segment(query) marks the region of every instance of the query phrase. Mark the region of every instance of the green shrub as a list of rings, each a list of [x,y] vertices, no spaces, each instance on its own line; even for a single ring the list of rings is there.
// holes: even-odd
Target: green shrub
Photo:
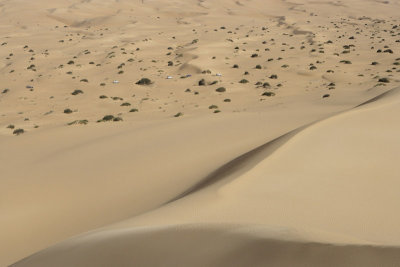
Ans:
[[[182,112],[178,112],[178,113],[174,115],[174,117],[178,117],[183,116],[183,113]]]
[[[198,83],[199,86],[205,86],[206,84],[206,83],[205,79],[201,79]]]
[[[102,119],[102,121],[112,121],[115,117],[112,115],[105,115]]]
[[[83,91],[78,89],[74,90],[71,94],[74,95],[83,94]]]
[[[136,82],[136,84],[141,85],[148,85],[152,84],[152,81],[150,79],[146,78],[144,78],[140,79],[140,80]]]
[[[24,129],[22,129],[20,128],[15,130],[14,129],[13,134],[18,135],[23,134],[25,132]]]
[[[275,93],[273,92],[268,91],[266,92],[265,92],[261,95],[264,96],[269,96],[267,97],[275,96]]]
[[[77,124],[86,125],[88,122],[88,120],[76,120],[67,124],[68,125],[73,125]]]

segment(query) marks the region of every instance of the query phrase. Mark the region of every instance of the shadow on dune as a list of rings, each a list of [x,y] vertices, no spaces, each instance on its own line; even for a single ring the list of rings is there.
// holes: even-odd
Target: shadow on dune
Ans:
[[[400,248],[357,245],[335,245],[303,241],[281,240],[274,239],[274,232],[251,225],[219,225],[197,224],[195,225],[187,225],[113,230],[85,236],[67,241],[40,252],[12,265],[12,267],[27,266],[34,267],[39,266],[43,267],[52,266],[73,266],[77,267],[84,266],[277,266],[281,267],[330,266],[372,267],[399,266],[400,262]],[[257,229],[251,232],[246,229]]]
[[[300,127],[280,136],[279,137],[260,146],[246,153],[241,155],[225,164],[191,187],[184,192],[167,202],[166,204],[170,203],[210,186],[227,178],[233,179],[237,177],[251,169],[261,161],[269,156],[280,147],[294,136],[305,129],[319,122],[360,107],[374,102],[397,93],[400,92],[400,88],[395,88],[387,91],[360,104],[349,110],[344,111],[327,118]]]

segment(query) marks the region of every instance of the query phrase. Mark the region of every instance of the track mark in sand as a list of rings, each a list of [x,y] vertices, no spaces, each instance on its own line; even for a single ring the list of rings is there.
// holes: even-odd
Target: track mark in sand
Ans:
[[[245,6],[239,1],[235,1],[235,4],[239,6]]]
[[[335,2],[331,1],[327,2],[321,1],[311,1],[308,3],[313,4],[318,4],[329,5],[337,7],[348,7],[348,6],[344,4],[340,1]]]
[[[268,157],[272,154],[284,144],[296,135],[305,129],[310,127],[315,124],[329,119],[341,114],[345,113],[367,104],[374,102],[395,92],[399,92],[400,88],[396,88],[385,92],[362,103],[350,109],[334,114],[330,116],[302,126],[286,133],[250,151],[243,154],[223,165],[191,187],[176,197],[165,203],[168,204],[192,194],[221,181],[233,175],[229,180],[233,180],[254,167],[260,162]]]
[[[198,4],[196,4],[200,7],[204,8],[205,9],[210,9],[208,7],[204,6],[204,4],[205,0],[198,0]]]
[[[295,35],[306,35],[307,37],[307,41],[309,44],[313,44],[315,35],[313,32],[305,30],[302,30],[287,23],[286,21],[286,17],[284,16],[278,16],[274,17],[276,18],[278,22],[277,26],[286,26],[286,28],[292,30],[292,33]]]

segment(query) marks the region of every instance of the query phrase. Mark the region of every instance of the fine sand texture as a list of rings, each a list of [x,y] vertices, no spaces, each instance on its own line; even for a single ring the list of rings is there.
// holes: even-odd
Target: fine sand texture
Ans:
[[[400,86],[400,0],[383,1],[363,0],[335,1],[287,0],[143,0],[0,0],[0,266],[48,267],[61,266],[322,266],[400,266]]]

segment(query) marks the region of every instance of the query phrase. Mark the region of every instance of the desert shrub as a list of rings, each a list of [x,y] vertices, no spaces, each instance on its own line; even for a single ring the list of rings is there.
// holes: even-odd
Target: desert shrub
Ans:
[[[14,129],[15,127],[15,126],[11,124],[6,127],[6,128],[10,129]]]
[[[325,94],[321,97],[324,98],[330,97],[330,94]]]
[[[388,78],[381,78],[377,81],[380,82],[385,83],[389,83],[390,82]]]
[[[224,99],[224,102],[231,102],[231,99]]]
[[[25,132],[24,129],[18,128],[20,129],[15,129],[13,132],[13,134],[18,135],[23,134]]]
[[[138,112],[138,109],[136,108],[132,108],[132,110],[131,108],[129,112]]]
[[[66,114],[70,114],[74,112],[70,109],[68,107],[66,110],[65,108],[63,112]]]
[[[220,113],[222,111],[218,110],[214,110],[213,114],[214,113]]]
[[[271,85],[267,82],[264,82],[262,85],[263,88],[269,88],[270,86]]]
[[[105,95],[100,95],[99,98],[102,99],[109,98]]]
[[[86,125],[88,122],[88,120],[76,120],[67,124],[68,125],[72,125],[79,124]]]
[[[88,83],[89,82],[88,79],[81,79],[80,82],[84,82]]]
[[[128,102],[125,102],[120,105],[121,106],[130,106],[132,105]]]
[[[272,79],[276,79],[279,77],[275,74],[272,75],[268,78]]]
[[[260,65],[256,65],[255,68],[258,69],[262,69],[262,66]]]
[[[263,93],[262,96],[269,96],[267,97],[275,96],[275,93],[270,91],[267,91]]]
[[[152,81],[150,79],[146,78],[141,78],[140,80],[136,82],[136,84],[141,85],[148,85],[152,84]]]
[[[182,112],[178,112],[178,113],[174,115],[174,117],[178,117],[183,116],[183,113]]]
[[[253,58],[258,57],[258,54],[255,53],[250,56]]]
[[[70,60],[70,62],[69,60],[67,64],[71,65],[75,63],[74,61]]]
[[[9,91],[9,89],[7,88],[3,90],[2,93],[3,94],[10,92]]]
[[[249,81],[245,79],[243,79],[238,82],[240,83],[244,83],[242,84],[247,83],[249,82]]]
[[[234,64],[233,67],[234,68],[239,68],[239,65],[238,64]]]
[[[198,83],[199,86],[205,86],[206,84],[206,83],[205,79],[201,79]]]
[[[74,90],[71,94],[74,95],[83,94],[83,91],[79,89]]]
[[[226,88],[224,87],[220,87],[215,90],[218,92],[225,92],[226,90]]]
[[[216,109],[219,107],[216,105],[211,105],[210,104],[209,109]]]
[[[102,119],[102,121],[110,121],[114,120],[115,117],[112,115],[105,115]]]

